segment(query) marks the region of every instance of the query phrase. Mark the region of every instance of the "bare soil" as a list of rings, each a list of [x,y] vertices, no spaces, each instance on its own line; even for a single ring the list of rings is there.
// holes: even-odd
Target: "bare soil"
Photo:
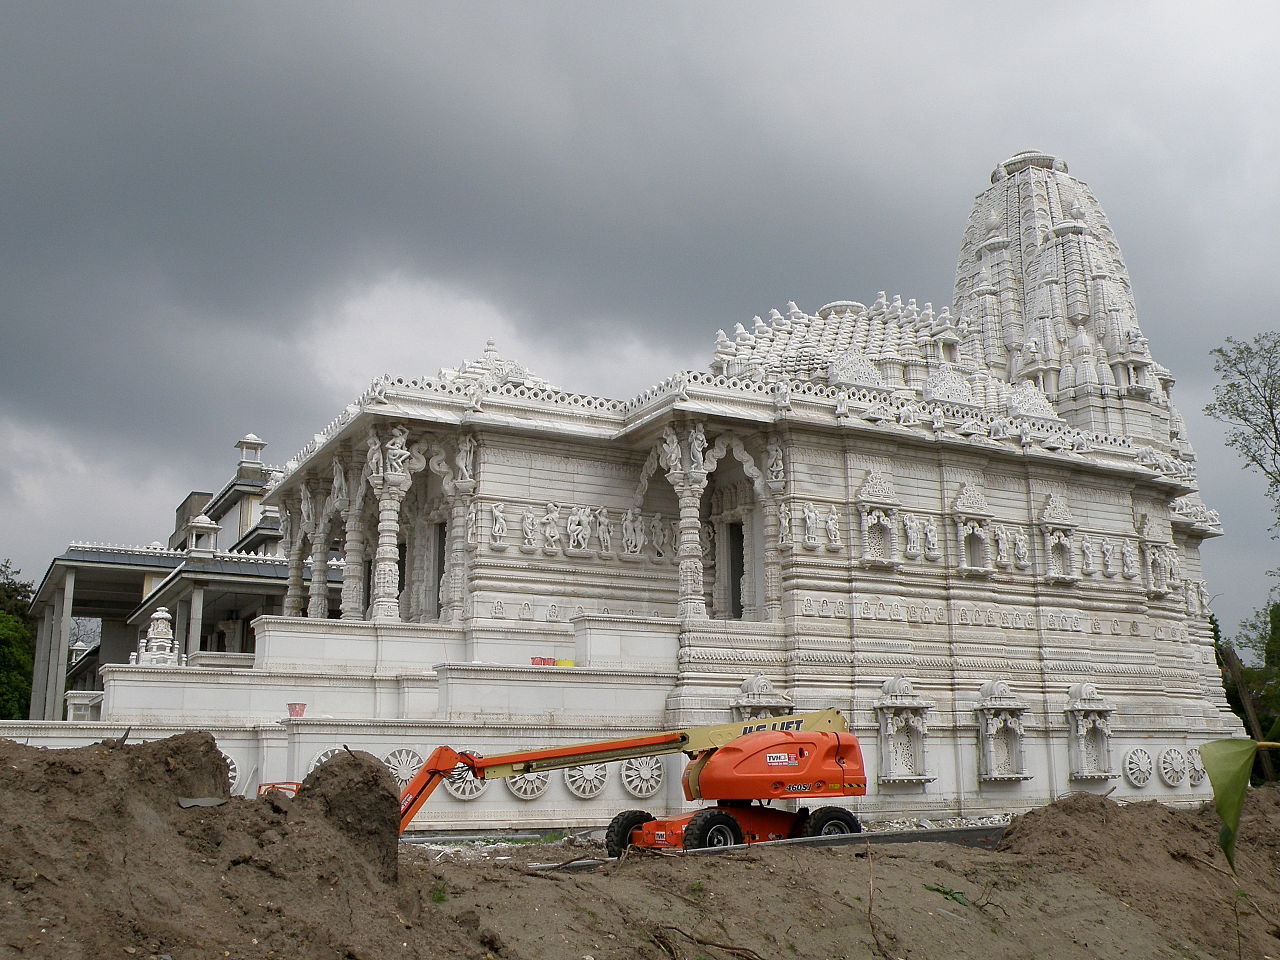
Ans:
[[[755,848],[708,858],[634,854],[590,872],[530,871],[528,862],[569,860],[579,851],[568,846],[532,847],[503,859],[437,860],[439,853],[397,843],[395,786],[379,761],[366,754],[343,754],[317,769],[293,800],[228,798],[226,764],[208,735],[188,734],[153,743],[53,751],[0,742],[0,958],[247,958],[538,960],[774,960],[778,958],[916,958],[920,960],[1124,958],[1280,958],[1280,791],[1256,791],[1247,803],[1235,878],[1216,847],[1218,824],[1212,811],[1178,811],[1147,803],[1124,805],[1089,795],[1076,795],[1014,819],[998,852],[929,843],[831,848]],[[227,797],[222,805],[181,807],[179,798]]]

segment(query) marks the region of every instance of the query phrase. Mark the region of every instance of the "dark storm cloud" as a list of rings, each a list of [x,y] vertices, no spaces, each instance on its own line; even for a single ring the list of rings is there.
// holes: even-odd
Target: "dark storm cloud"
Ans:
[[[119,469],[160,459],[193,487],[220,481],[228,443],[247,429],[269,432],[281,460],[346,402],[301,359],[318,326],[354,292],[391,274],[447,283],[489,301],[535,335],[583,352],[625,330],[705,356],[714,331],[794,298],[805,308],[886,290],[946,303],[967,208],[996,161],[1029,146],[1060,154],[1097,191],[1129,260],[1144,326],[1158,358],[1178,373],[1180,396],[1208,396],[1208,350],[1227,334],[1248,335],[1272,322],[1264,311],[1280,287],[1268,262],[1278,207],[1269,164],[1277,144],[1271,51],[1276,16],[1262,6],[1203,15],[1196,5],[977,5],[635,4],[46,4],[8,5],[0,23],[0,114],[4,121],[0,304],[6,355],[0,415],[44,431]],[[432,353],[433,317],[424,317],[420,341],[396,344],[385,363],[410,374],[460,359]],[[1217,485],[1258,508],[1258,490],[1220,454],[1203,458],[1207,499]],[[1252,518],[1232,532],[1259,557],[1271,549]],[[44,542],[3,546],[33,566],[59,546]],[[1195,433],[1202,452],[1215,453],[1212,437]]]

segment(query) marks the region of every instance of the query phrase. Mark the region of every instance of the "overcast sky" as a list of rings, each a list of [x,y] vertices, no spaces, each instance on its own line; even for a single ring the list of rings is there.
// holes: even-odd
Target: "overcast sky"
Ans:
[[[1280,118],[1276,4],[774,3],[74,3],[9,1],[0,6],[0,364],[0,549],[34,579],[70,539],[139,543],[165,538],[187,489],[217,490],[234,466],[233,442],[250,430],[270,442],[266,459],[281,464],[381,372],[414,377],[480,354],[486,338],[566,389],[626,396],[678,369],[706,367],[716,331],[793,299],[809,312],[834,299],[871,300],[881,289],[941,305],[950,301],[955,259],[969,207],[997,162],[1028,147],[1060,155],[1097,193],[1123,247],[1152,352],[1179,377],[1175,394],[1200,454],[1205,501],[1221,510],[1229,534],[1204,546],[1214,605],[1227,628],[1264,599],[1267,568],[1280,566],[1261,480],[1244,472],[1199,411],[1212,390],[1211,347],[1275,326]]]

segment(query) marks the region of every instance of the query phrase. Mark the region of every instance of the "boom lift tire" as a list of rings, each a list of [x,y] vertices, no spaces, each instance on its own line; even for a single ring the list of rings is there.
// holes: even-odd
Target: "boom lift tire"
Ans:
[[[606,850],[609,857],[618,858],[630,845],[631,833],[638,827],[655,819],[649,812],[640,810],[628,810],[620,813],[613,818],[607,829],[605,838]]]
[[[862,828],[859,819],[845,808],[832,806],[818,808],[809,814],[800,831],[800,835],[806,837],[828,836],[860,833]]]
[[[684,830],[683,841],[684,849],[695,849],[736,845],[743,844],[743,833],[741,827],[731,814],[715,808],[708,808],[698,812],[689,821]]]

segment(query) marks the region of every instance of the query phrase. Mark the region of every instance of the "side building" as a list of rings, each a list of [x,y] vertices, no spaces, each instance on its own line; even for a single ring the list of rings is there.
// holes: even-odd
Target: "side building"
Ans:
[[[1197,493],[1194,453],[1173,400],[1174,376],[1154,359],[1138,321],[1126,268],[1102,207],[1060,159],[1029,151],[1001,163],[976,201],[963,237],[952,306],[938,310],[900,297],[830,303],[811,314],[792,304],[717,335],[707,371],[678,373],[628,401],[564,392],[489,346],[479,360],[421,379],[380,378],[263,485],[262,507],[278,513],[280,606],[251,621],[256,645],[238,661],[202,659],[169,626],[183,589],[154,587],[130,619],[151,621],[133,662],[102,666],[100,722],[9,724],[35,743],[79,743],[130,724],[143,737],[195,726],[215,731],[244,792],[264,781],[297,780],[346,743],[379,754],[403,783],[439,742],[485,753],[835,706],[846,712],[863,743],[873,789],[855,804],[866,817],[971,815],[1028,808],[1072,790],[1114,788],[1120,796],[1191,803],[1209,795],[1197,745],[1239,732],[1214,661],[1199,544],[1222,530]],[[653,758],[515,778],[499,786],[457,775],[418,817],[431,828],[598,825],[622,808],[680,809],[679,760]]]

